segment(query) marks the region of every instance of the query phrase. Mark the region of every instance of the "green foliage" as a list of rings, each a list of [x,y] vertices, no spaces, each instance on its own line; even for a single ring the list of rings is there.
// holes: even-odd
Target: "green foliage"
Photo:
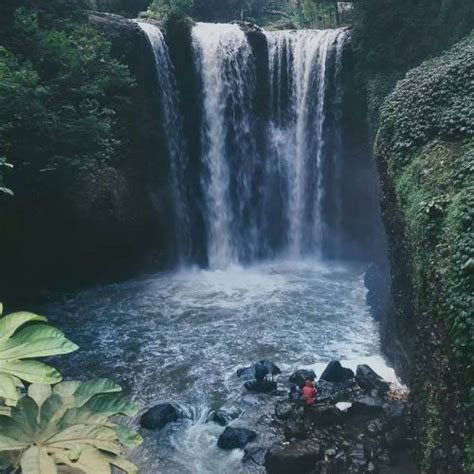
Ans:
[[[427,61],[407,74],[406,78],[399,83],[383,105],[376,145],[377,159],[387,162],[390,181],[394,183],[399,208],[404,219],[412,271],[408,277],[414,289],[414,312],[419,317],[425,314],[433,315],[448,332],[451,344],[447,350],[464,368],[465,386],[471,393],[471,414],[474,409],[474,284],[474,68],[474,33],[440,57]],[[436,442],[441,433],[439,429],[440,417],[429,412],[431,402],[427,401],[423,461],[426,473],[433,462]],[[472,436],[470,451],[474,456]]]
[[[34,192],[40,190],[46,182],[50,185],[69,169],[87,169],[98,163],[117,159],[125,145],[118,116],[126,109],[133,82],[126,68],[111,57],[109,44],[93,29],[79,22],[62,18],[55,27],[42,26],[49,18],[44,12],[26,8],[15,9],[10,49],[0,47],[0,155],[15,166],[11,174],[17,192]]]
[[[438,137],[451,140],[470,138],[474,137],[474,75],[473,71],[474,61],[474,34],[471,35],[442,56],[426,62],[408,73],[405,79],[399,82],[395,90],[382,107],[382,118],[380,126],[380,139],[389,146],[399,162],[408,160],[410,151],[418,146]]]
[[[149,9],[157,19],[166,21],[169,17],[184,17],[190,14],[193,4],[193,0],[154,0],[151,5]]]
[[[109,379],[97,379],[84,382],[74,381],[63,382],[56,385],[33,384],[28,387],[28,395],[19,401],[16,407],[12,408],[10,416],[0,415],[0,452],[7,453],[14,470],[20,467],[23,474],[49,474],[58,472],[59,466],[85,473],[100,472],[111,472],[111,465],[129,473],[139,472],[136,466],[125,458],[125,448],[133,448],[141,443],[141,437],[124,426],[111,421],[111,417],[117,415],[134,416],[138,408],[116,396],[122,389]]]
[[[46,364],[32,359],[38,357],[44,357],[74,352],[78,347],[66,338],[62,332],[52,326],[41,323],[46,321],[45,317],[26,312],[19,312],[2,316],[2,307],[0,303],[0,397],[7,406],[14,406],[20,397],[19,390],[24,385],[21,381],[52,384],[61,381],[61,376],[57,370]]]
[[[368,91],[369,124],[373,137],[378,127],[379,108],[385,98],[393,89],[397,81],[411,68],[416,66],[426,59],[441,53],[474,29],[474,2],[467,2],[463,0],[416,0],[364,0],[354,3],[352,18],[353,25],[352,44],[358,64],[357,68],[360,85]]]

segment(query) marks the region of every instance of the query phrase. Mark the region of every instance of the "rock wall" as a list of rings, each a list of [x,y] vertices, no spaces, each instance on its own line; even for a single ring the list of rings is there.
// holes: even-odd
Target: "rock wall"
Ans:
[[[472,453],[472,402],[468,398],[473,386],[474,328],[472,324],[474,235],[472,225],[474,202],[474,114],[474,61],[474,36],[471,35],[442,56],[424,63],[407,74],[384,103],[376,145],[376,155],[381,181],[383,219],[387,230],[391,265],[391,286],[395,304],[392,324],[407,356],[405,366],[411,391],[411,421],[418,462],[423,473],[455,473],[472,472],[467,459]]]
[[[106,164],[96,165],[93,169],[72,171],[60,178],[60,186],[34,202],[29,198],[14,197],[2,209],[2,239],[0,288],[10,303],[17,297],[23,301],[43,288],[67,288],[102,280],[125,278],[145,269],[167,264],[163,249],[165,216],[167,209],[164,163],[160,159],[163,155],[163,137],[159,126],[159,103],[152,98],[155,82],[151,54],[139,27],[134,22],[113,14],[92,13],[87,15],[87,22],[105,36],[112,43],[112,54],[129,68],[137,84],[130,91],[129,106],[119,120],[129,143],[121,156]]]

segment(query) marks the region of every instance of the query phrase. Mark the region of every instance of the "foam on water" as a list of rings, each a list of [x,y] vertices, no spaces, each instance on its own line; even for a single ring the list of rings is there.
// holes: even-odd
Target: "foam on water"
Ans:
[[[365,300],[366,291],[363,282],[363,268],[357,265],[327,264],[309,260],[263,263],[247,267],[233,266],[225,270],[207,270],[191,269],[159,274],[146,279],[105,286],[67,297],[45,308],[44,312],[81,346],[80,351],[57,360],[68,377],[112,377],[123,386],[130,397],[145,406],[168,401],[179,404],[187,415],[184,420],[159,432],[143,432],[146,441],[133,455],[145,473],[209,473],[242,472],[240,451],[228,453],[218,449],[216,443],[222,428],[213,423],[206,423],[210,412],[224,405],[240,407],[244,412],[236,424],[249,427],[259,432],[259,444],[267,436],[260,420],[273,410],[270,403],[266,415],[245,392],[242,381],[235,376],[236,370],[263,358],[273,361],[288,373],[297,368],[314,366],[318,375],[329,360],[337,358],[353,369],[359,362],[367,362],[389,379],[393,378],[380,355],[377,325],[370,316]]]

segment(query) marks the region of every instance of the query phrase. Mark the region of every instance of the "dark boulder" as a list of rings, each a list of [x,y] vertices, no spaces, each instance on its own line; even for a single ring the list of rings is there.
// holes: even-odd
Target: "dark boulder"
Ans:
[[[233,408],[227,409],[223,408],[223,409],[218,410],[211,415],[211,420],[220,425],[225,426],[233,420],[237,418],[241,415],[242,411],[238,408]]]
[[[404,424],[404,419],[406,414],[407,402],[403,400],[398,400],[400,401],[395,401],[385,405],[384,408],[385,415],[388,421],[389,427],[398,426]]]
[[[240,378],[246,379],[248,380],[256,378],[256,366],[262,367],[266,373],[264,374],[273,376],[281,374],[281,371],[278,366],[271,362],[266,360],[262,360],[251,366],[243,368],[237,369],[237,376]]]
[[[317,400],[320,402],[328,402],[335,403],[338,401],[345,401],[353,398],[361,394],[359,386],[352,379],[342,383],[333,383],[321,379],[316,383],[317,393]]]
[[[147,411],[141,416],[140,423],[141,427],[148,429],[161,429],[165,427],[168,423],[177,421],[179,416],[178,411],[172,404],[166,403],[164,404],[160,404],[152,408]]]
[[[217,443],[219,448],[228,450],[237,449],[241,449],[245,447],[248,443],[256,439],[257,434],[254,431],[243,428],[226,427],[224,431],[220,436]]]
[[[321,447],[315,440],[305,440],[287,444],[278,445],[271,448],[265,455],[265,468],[269,474],[279,474],[300,473],[311,472],[314,468],[321,456]]]
[[[258,466],[264,466],[265,460],[265,454],[266,452],[264,448],[256,446],[257,447],[253,447],[245,449],[244,454],[242,461],[244,464],[248,464]]]
[[[342,367],[341,362],[334,360],[329,363],[324,371],[321,375],[320,379],[335,383],[341,383],[345,382],[354,378],[354,372],[350,369]]]
[[[352,405],[347,412],[352,416],[372,416],[377,417],[382,415],[384,411],[384,401],[380,398],[376,397],[362,396],[353,400]]]
[[[319,427],[324,427],[334,425],[338,425],[343,423],[345,419],[345,414],[340,410],[334,406],[330,405],[325,405],[323,406],[315,406],[307,410],[307,415],[309,419],[313,422],[313,424]]]
[[[380,394],[385,394],[390,388],[390,384],[382,379],[376,372],[367,365],[358,365],[355,378],[359,386],[365,390],[369,392],[375,390]]]
[[[273,381],[262,380],[264,381],[251,381],[245,382],[244,386],[249,392],[254,393],[269,393],[275,391],[277,388],[277,383]]]
[[[279,400],[275,406],[275,416],[281,420],[294,419],[303,417],[303,406],[298,403],[292,403],[286,400]]]
[[[298,439],[302,440],[307,438],[308,431],[303,418],[298,418],[294,419],[290,419],[285,421],[283,432],[284,432],[285,441],[289,441],[294,439]]]
[[[308,379],[312,381],[316,380],[316,375],[314,371],[310,370],[303,369],[299,369],[292,374],[289,379],[289,382],[298,385],[301,389],[304,385],[304,382]]]

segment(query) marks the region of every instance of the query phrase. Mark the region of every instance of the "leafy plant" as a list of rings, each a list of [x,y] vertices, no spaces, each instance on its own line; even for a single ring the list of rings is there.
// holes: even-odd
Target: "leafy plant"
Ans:
[[[121,391],[121,387],[109,379],[96,379],[84,382],[76,381],[61,382],[53,387],[46,384],[31,384],[28,389],[28,395],[21,399],[11,411],[11,416],[0,415],[0,451],[7,454],[14,469],[20,468],[24,474],[47,474],[56,473],[60,468],[87,473],[110,473],[112,465],[128,473],[138,473],[137,467],[125,458],[125,450],[140,444],[142,440],[138,434],[121,425],[111,421],[110,417],[117,415],[133,416],[138,411],[136,406],[118,397],[116,393]]]
[[[45,363],[31,359],[38,357],[44,357],[69,353],[77,350],[78,346],[67,339],[61,331],[47,324],[36,324],[47,321],[45,317],[27,312],[16,312],[2,317],[3,307],[0,302],[0,398],[3,398],[7,406],[15,406],[20,396],[18,388],[23,387],[22,380],[26,382],[52,384],[60,382],[62,378],[58,371]],[[22,328],[26,323],[34,323],[27,326]]]

